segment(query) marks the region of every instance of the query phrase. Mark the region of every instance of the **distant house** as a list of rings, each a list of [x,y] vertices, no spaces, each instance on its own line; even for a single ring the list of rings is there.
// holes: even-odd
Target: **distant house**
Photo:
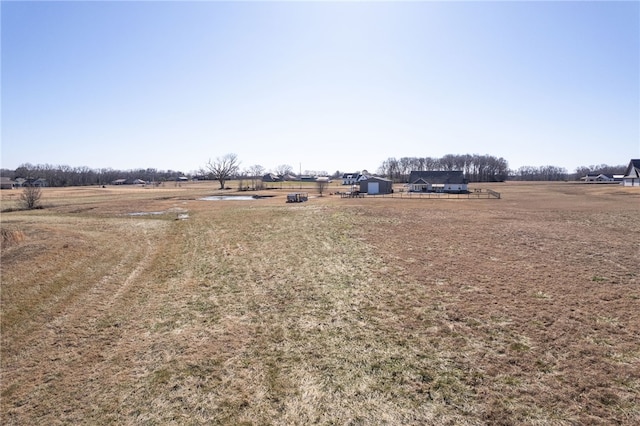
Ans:
[[[344,173],[342,176],[342,185],[351,185],[356,184],[363,180],[367,179],[368,177],[364,175],[359,172],[354,172],[356,173]]]
[[[360,180],[359,184],[361,193],[366,193],[370,195],[383,194],[388,194],[393,192],[393,182],[388,179],[377,177],[370,177],[364,180]]]
[[[38,179],[30,178],[21,178],[17,178],[13,183],[13,188],[22,187],[47,187],[48,183],[46,179],[42,178],[36,178]]]
[[[281,181],[279,176],[273,173],[267,173],[262,177],[262,181],[265,182],[277,182]]]
[[[468,183],[462,171],[411,171],[409,178],[409,191],[414,192],[434,192],[459,193],[468,191]]]
[[[629,164],[624,174],[622,181],[623,186],[640,186],[640,159],[632,159]]]
[[[587,183],[609,182],[614,182],[614,178],[613,175],[593,173],[590,173],[580,179]]]
[[[112,185],[143,185],[147,182],[141,179],[118,179],[111,182]]]
[[[317,179],[317,177],[313,175],[301,175],[300,177],[300,181],[307,182],[315,182]]]
[[[8,177],[0,177],[0,189],[13,189],[15,186],[15,182]]]

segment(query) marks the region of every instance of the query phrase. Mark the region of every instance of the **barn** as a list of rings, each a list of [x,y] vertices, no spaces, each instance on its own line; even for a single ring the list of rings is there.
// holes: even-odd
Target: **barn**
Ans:
[[[370,177],[366,179],[359,182],[360,188],[360,193],[366,193],[370,195],[383,194],[388,194],[393,192],[393,182],[388,179],[377,177]]]

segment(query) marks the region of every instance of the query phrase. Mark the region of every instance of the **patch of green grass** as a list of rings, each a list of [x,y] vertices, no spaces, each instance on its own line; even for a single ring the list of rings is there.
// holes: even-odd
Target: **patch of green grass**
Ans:
[[[171,378],[172,375],[171,372],[166,369],[161,369],[153,372],[151,379],[151,384],[155,386],[167,384]]]
[[[12,383],[5,389],[0,393],[1,398],[9,398],[19,389],[20,385],[17,383]]]
[[[503,383],[510,386],[518,386],[522,384],[522,380],[520,378],[510,375],[505,375],[501,377],[502,384]]]
[[[521,342],[514,342],[509,345],[509,349],[516,352],[524,352],[529,350],[530,349],[529,346]]]

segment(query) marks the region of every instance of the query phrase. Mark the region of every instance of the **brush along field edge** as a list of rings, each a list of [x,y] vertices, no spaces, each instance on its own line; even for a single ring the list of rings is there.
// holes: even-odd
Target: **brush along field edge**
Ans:
[[[612,221],[606,214],[578,212],[560,213],[491,210],[495,204],[439,204],[428,209],[409,203],[400,208],[383,200],[369,206],[356,201],[350,208],[329,201],[301,206],[220,204],[191,211],[189,220],[179,222],[168,216],[140,218],[41,213],[10,217],[25,233],[25,242],[2,249],[2,415],[4,423],[293,424],[447,424],[522,423],[560,424],[617,422],[630,425],[639,420],[637,362],[638,317],[630,307],[638,300],[637,252],[627,250],[626,234],[639,231],[632,211],[624,211]],[[607,242],[611,252],[595,263],[578,249]],[[450,217],[471,223],[481,213],[492,221],[460,228]],[[579,296],[573,282],[581,284],[583,303],[566,297]]]

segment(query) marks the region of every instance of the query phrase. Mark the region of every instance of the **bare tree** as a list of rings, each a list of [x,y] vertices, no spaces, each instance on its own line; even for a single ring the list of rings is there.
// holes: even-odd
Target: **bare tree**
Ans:
[[[41,188],[37,186],[28,185],[24,187],[24,188],[20,196],[20,201],[24,209],[35,209],[40,207],[39,203],[42,195]]]
[[[321,178],[316,180],[316,185],[318,192],[321,198],[323,195],[323,193],[328,186],[329,184],[329,180],[325,178]]]
[[[229,180],[234,174],[236,174],[239,168],[239,162],[236,154],[226,154],[225,156],[216,158],[216,161],[209,160],[205,166],[211,177],[220,183],[220,189],[225,189],[225,181]]]
[[[252,180],[253,188],[255,190],[260,189],[262,188],[258,188],[259,184],[261,184],[261,178],[263,174],[265,169],[260,165],[253,165],[248,170]]]
[[[293,170],[292,166],[285,164],[283,164],[278,166],[275,170],[277,175],[286,180],[286,176],[292,174]]]

